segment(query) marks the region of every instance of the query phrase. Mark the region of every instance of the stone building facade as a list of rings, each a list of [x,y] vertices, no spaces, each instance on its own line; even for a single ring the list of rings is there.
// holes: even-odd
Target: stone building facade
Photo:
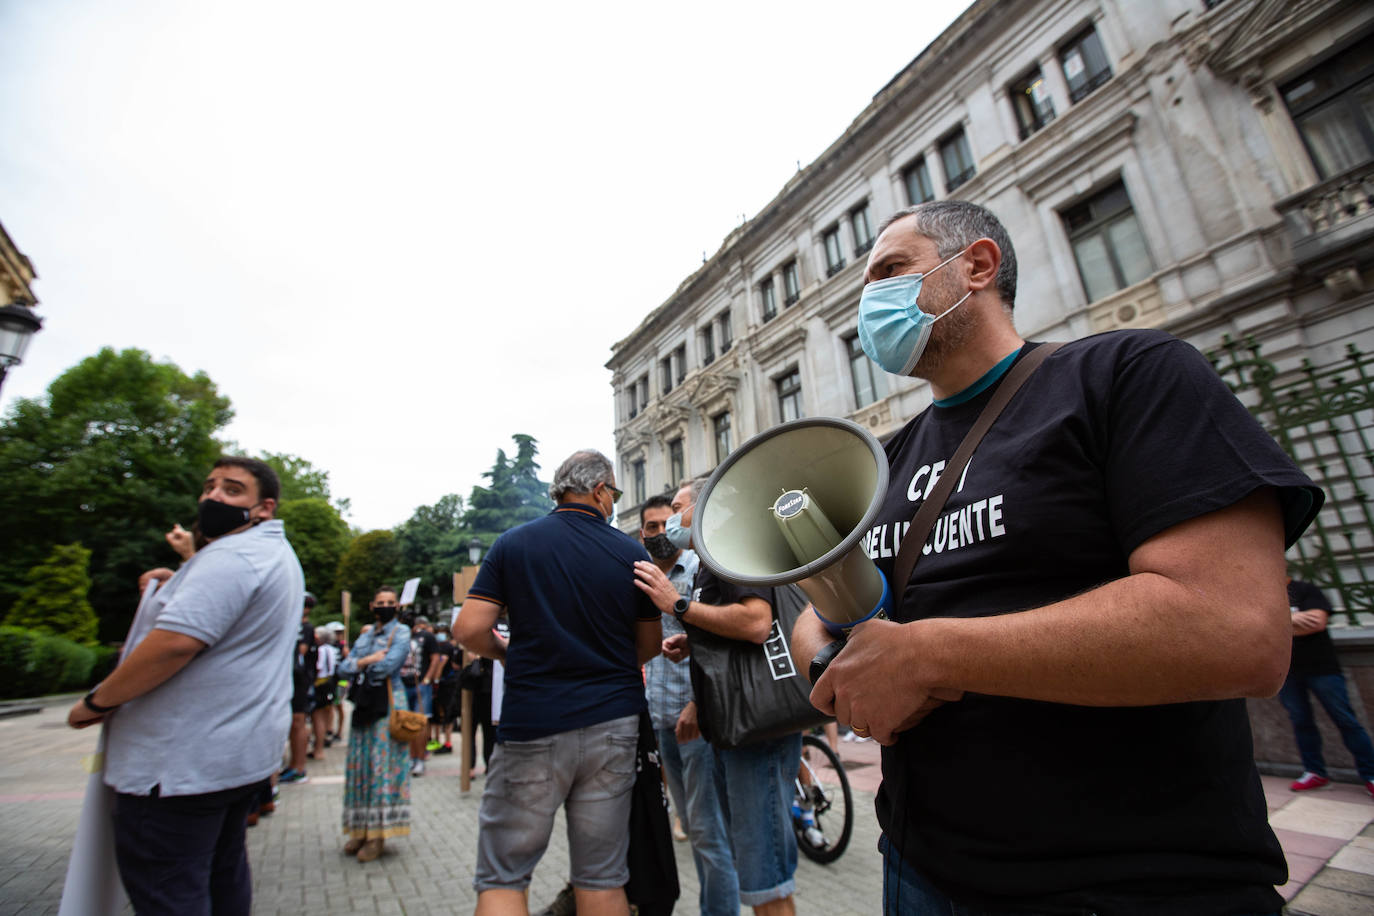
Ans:
[[[957,197],[987,205],[1007,224],[1021,266],[1015,324],[1027,339],[1070,339],[1122,327],[1159,327],[1208,350],[1231,338],[1253,337],[1281,373],[1336,360],[1349,342],[1374,350],[1374,5],[1353,0],[978,0],[885,86],[823,154],[786,184],[762,211],[728,235],[718,251],[612,348],[617,472],[628,498],[619,515],[626,530],[635,529],[638,502],[708,471],[749,436],[799,415],[850,417],[881,438],[890,435],[931,401],[925,382],[887,376],[864,356],[856,340],[857,307],[867,252],[882,219],[912,202]]]

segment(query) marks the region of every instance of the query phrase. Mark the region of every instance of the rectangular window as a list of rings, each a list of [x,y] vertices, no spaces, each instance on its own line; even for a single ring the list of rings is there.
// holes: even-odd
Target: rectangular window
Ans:
[[[676,383],[680,385],[684,381],[686,373],[686,349],[685,344],[680,344],[673,353],[673,356],[675,361]]]
[[[1063,218],[1088,300],[1093,302],[1147,279],[1153,271],[1153,265],[1124,185],[1118,182],[1085,201],[1063,212]]]
[[[1020,139],[1025,139],[1051,122],[1056,114],[1046,85],[1038,66],[1010,85],[1008,90],[1018,125]]]
[[[777,316],[777,310],[774,283],[771,277],[762,282],[759,287],[762,304],[762,320],[766,322]]]
[[[839,226],[835,225],[825,231],[822,238],[825,252],[827,267],[827,276],[833,276],[846,266],[841,247]]]
[[[939,148],[946,177],[946,192],[952,192],[974,176],[975,168],[964,130],[960,127],[939,141]]]
[[[802,417],[801,386],[799,370],[794,368],[784,375],[775,379],[781,421],[784,422]]]
[[[645,462],[642,458],[634,462],[632,466],[632,490],[631,495],[634,503],[638,504],[644,502],[646,494]]]
[[[732,450],[731,423],[730,413],[726,411],[712,417],[717,463],[724,460]]]
[[[675,438],[668,443],[669,468],[669,484],[671,489],[676,489],[685,478],[684,444],[682,438]]]
[[[934,200],[933,186],[925,158],[923,156],[918,158],[903,171],[902,176],[906,188],[909,205],[914,205]]]
[[[715,357],[713,328],[711,324],[707,324],[700,332],[702,348],[702,365],[709,365],[714,361]]]
[[[792,260],[783,265],[782,271],[784,292],[784,305],[789,306],[800,300],[800,287],[797,260]]]
[[[856,259],[865,254],[872,246],[874,240],[868,217],[868,204],[866,202],[850,212],[850,220],[854,238],[855,248],[854,252]]]
[[[626,397],[628,409],[628,415],[631,420],[638,415],[639,409],[639,405],[637,401],[637,385],[632,383],[626,390]]]
[[[886,374],[875,370],[875,366],[863,350],[857,334],[846,339],[848,356],[854,389],[856,408],[862,408],[888,395]]]
[[[723,354],[729,350],[732,344],[732,328],[730,310],[726,308],[717,319],[718,335],[720,353]]]
[[[637,381],[639,407],[641,411],[646,407],[649,401],[649,376],[647,372]]]
[[[1281,93],[1319,175],[1326,179],[1374,159],[1374,51],[1371,39],[1367,38],[1281,88]]]
[[[674,377],[672,369],[672,356],[670,355],[660,359],[660,383],[661,393],[665,394],[671,391],[674,386]]]
[[[1059,60],[1068,86],[1071,103],[1076,103],[1111,78],[1112,74],[1104,49],[1094,27],[1088,26],[1059,49]]]

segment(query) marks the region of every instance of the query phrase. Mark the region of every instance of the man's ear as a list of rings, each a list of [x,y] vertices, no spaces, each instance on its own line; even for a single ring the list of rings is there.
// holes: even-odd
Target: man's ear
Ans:
[[[1001,256],[1000,247],[990,238],[981,238],[970,245],[968,251],[972,265],[969,274],[969,285],[971,290],[976,291],[984,289],[993,284],[1000,266]]]
[[[276,499],[269,498],[261,501],[260,505],[261,511],[259,517],[263,520],[269,520],[273,519],[277,503]]]

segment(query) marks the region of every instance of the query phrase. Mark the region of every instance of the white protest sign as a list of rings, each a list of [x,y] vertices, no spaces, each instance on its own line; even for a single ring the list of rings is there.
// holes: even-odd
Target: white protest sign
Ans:
[[[401,596],[398,604],[403,607],[413,604],[417,593],[421,579],[417,577],[407,580],[404,584]]]

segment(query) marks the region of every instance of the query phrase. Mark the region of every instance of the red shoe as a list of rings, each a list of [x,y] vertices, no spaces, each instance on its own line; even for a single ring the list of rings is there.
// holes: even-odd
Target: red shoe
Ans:
[[[1367,791],[1370,793],[1371,797],[1374,797],[1374,781],[1367,781],[1365,784]]]
[[[1290,790],[1295,792],[1316,789],[1329,785],[1329,779],[1310,772],[1304,772],[1301,776],[1290,785]]]

